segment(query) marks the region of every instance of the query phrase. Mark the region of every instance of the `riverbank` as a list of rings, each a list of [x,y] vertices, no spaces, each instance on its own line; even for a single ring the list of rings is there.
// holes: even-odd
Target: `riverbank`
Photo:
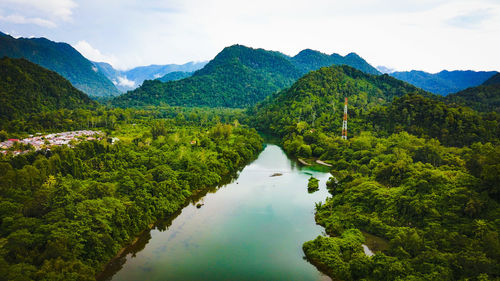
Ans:
[[[138,242],[116,262],[115,272],[108,275],[108,280],[122,281],[137,280],[144,276],[157,280],[330,280],[327,276],[323,275],[311,264],[304,260],[301,246],[303,242],[321,234],[324,229],[314,223],[314,203],[325,199],[328,194],[325,187],[330,173],[320,171],[314,167],[304,167],[291,159],[276,145],[266,144],[264,150],[255,161],[246,166],[239,174],[237,179],[219,188],[213,193],[209,192],[197,201],[187,206],[174,218],[166,223],[167,227],[156,227],[144,234]],[[305,186],[311,175],[319,180],[319,191],[309,195]],[[274,173],[281,173],[281,176],[271,177]],[[204,204],[202,208],[195,207],[199,203]]]
[[[216,185],[197,190],[194,191],[189,197],[185,199],[184,203],[172,213],[158,220],[154,224],[149,224],[147,228],[143,230],[128,243],[125,244],[117,253],[114,257],[102,266],[100,272],[95,277],[97,281],[109,280],[116,272],[120,270],[123,263],[123,259],[129,254],[134,254],[138,251],[142,250],[144,245],[146,245],[151,237],[149,234],[154,228],[165,229],[171,224],[173,220],[181,214],[183,209],[190,205],[194,206],[205,196],[209,193],[214,193],[221,187],[235,180],[242,169],[255,160],[262,151],[265,145],[261,145],[262,149],[256,152],[252,158],[238,167],[236,171],[234,171],[229,175],[224,176]]]

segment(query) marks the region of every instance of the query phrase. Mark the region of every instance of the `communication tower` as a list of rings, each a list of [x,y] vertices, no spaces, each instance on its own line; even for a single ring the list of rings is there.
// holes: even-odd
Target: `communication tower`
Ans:
[[[349,99],[345,98],[344,111],[343,123],[342,128],[342,139],[347,140],[347,112],[348,100]]]

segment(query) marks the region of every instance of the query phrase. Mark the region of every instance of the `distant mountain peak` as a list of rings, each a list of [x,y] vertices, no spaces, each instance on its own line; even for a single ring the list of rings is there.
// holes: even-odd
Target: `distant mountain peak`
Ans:
[[[390,75],[396,78],[407,82],[430,92],[446,96],[451,93],[455,93],[470,87],[479,86],[496,73],[496,72],[475,71],[467,70],[457,70],[451,71],[447,70],[443,70],[437,73],[433,74],[417,70],[394,72],[390,74]]]
[[[491,77],[482,84],[483,85],[487,86],[490,85],[500,85],[500,73],[497,73]]]
[[[305,55],[324,55],[328,56],[327,55],[319,51],[307,48],[308,49],[305,49],[299,52],[296,56]]]
[[[358,54],[354,52],[350,52],[350,53],[346,55],[346,57],[361,58]]]
[[[103,62],[94,62],[94,64],[99,70],[102,73],[111,80],[120,91],[124,92],[132,90],[143,84],[144,80],[154,80],[159,78],[163,81],[168,81],[170,76],[163,79],[160,78],[165,77],[168,73],[176,72],[189,73],[189,75],[185,74],[182,75],[176,74],[172,76],[176,79],[183,76],[186,77],[190,75],[195,71],[205,66],[207,62],[189,62],[181,65],[175,64],[167,64],[165,65],[153,64],[146,66],[140,66],[126,70],[118,70],[113,68],[110,64]]]

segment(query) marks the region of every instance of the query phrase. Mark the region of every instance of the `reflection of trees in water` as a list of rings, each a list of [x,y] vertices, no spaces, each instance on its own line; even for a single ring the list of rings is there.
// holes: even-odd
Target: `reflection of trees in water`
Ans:
[[[127,247],[120,255],[114,258],[107,264],[105,268],[100,274],[96,276],[96,280],[103,281],[111,280],[116,273],[122,269],[127,260],[127,255],[131,254],[134,258],[138,252],[142,251],[149,242],[151,238],[151,230],[147,230],[140,234],[135,242]]]
[[[196,193],[194,193],[180,209],[168,216],[155,222],[154,226],[150,229],[143,231],[132,244],[128,246],[118,255],[109,262],[105,267],[103,271],[96,276],[96,279],[100,281],[106,281],[111,280],[114,275],[123,268],[129,254],[133,257],[138,253],[144,249],[151,239],[151,230],[156,229],[162,232],[168,230],[174,220],[181,214],[183,209],[189,205],[190,203],[194,205],[209,193],[215,193],[220,188],[234,181],[238,176],[243,167],[241,167],[238,171],[222,178],[218,186],[208,187]]]

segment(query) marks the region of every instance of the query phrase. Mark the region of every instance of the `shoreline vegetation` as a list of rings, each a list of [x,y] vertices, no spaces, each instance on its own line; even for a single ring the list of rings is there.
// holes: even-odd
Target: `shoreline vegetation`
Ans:
[[[55,147],[49,151],[41,150],[12,157],[3,155],[0,163],[1,229],[2,237],[0,241],[0,274],[8,280],[34,279],[65,280],[93,280],[108,262],[155,222],[178,211],[198,193],[225,182],[256,157],[263,147],[261,138],[255,130],[239,124],[236,118],[240,111],[220,111],[205,109],[167,109],[163,111],[113,109],[104,111],[109,127],[98,127],[110,137],[117,137],[121,140],[114,145],[105,140],[84,141],[71,148],[65,146]],[[129,113],[125,119],[122,113]],[[102,117],[93,120],[106,120]]]
[[[306,258],[319,269],[334,279],[347,280],[396,280],[400,278],[454,280],[469,278],[476,280],[487,280],[496,277],[499,271],[500,245],[498,238],[498,215],[500,211],[495,189],[487,189],[498,184],[485,182],[481,175],[475,177],[471,165],[490,165],[497,162],[498,149],[490,144],[476,144],[471,148],[478,152],[465,148],[445,147],[436,142],[433,146],[434,155],[430,153],[429,141],[403,133],[395,134],[388,138],[378,138],[365,132],[347,142],[336,141],[335,153],[330,151],[333,174],[338,180],[331,179],[326,185],[332,196],[325,203],[316,205],[315,221],[324,228],[329,237],[320,236],[303,244],[303,248]],[[382,247],[372,252],[376,254],[368,258],[361,247],[367,243],[367,232],[381,239],[377,244]],[[475,155],[482,155],[480,162],[476,162]]]
[[[298,80],[295,84],[252,108],[247,112],[254,127],[280,136],[285,152],[299,159],[318,159],[332,165],[330,169],[333,176],[326,184],[331,196],[325,202],[316,204],[315,220],[329,234],[304,243],[303,248],[306,258],[318,268],[333,278],[343,280],[494,280],[500,278],[500,172],[500,115],[495,112],[480,112],[455,104],[447,104],[437,97],[386,75],[368,75],[346,66],[325,68],[311,72]],[[387,241],[388,247],[371,257],[365,256],[362,245],[366,242],[363,232],[375,235]],[[340,130],[345,97],[349,100],[348,119],[350,136],[347,141],[340,138]]]
[[[182,210],[190,204],[196,205],[197,209],[204,205],[197,202],[209,193],[215,193],[222,186],[236,179],[237,174],[245,166],[242,166],[235,172],[229,176],[227,176],[218,184],[214,186],[208,186],[205,188],[194,192],[190,197],[186,199],[184,204],[172,213],[163,218],[160,218],[138,234],[136,235],[134,239],[122,247],[118,253],[106,263],[102,267],[100,271],[95,274],[96,280],[106,280],[111,277],[120,270],[122,264],[121,260],[125,258],[130,253],[137,253],[136,249],[139,243],[144,243],[144,238],[146,237],[150,238],[149,232],[155,228],[159,228],[164,230],[181,214]],[[247,165],[256,158],[257,154],[254,158],[249,160],[250,161],[244,165]],[[121,265],[117,268],[117,264]],[[142,249],[142,245],[141,247],[138,249]]]

